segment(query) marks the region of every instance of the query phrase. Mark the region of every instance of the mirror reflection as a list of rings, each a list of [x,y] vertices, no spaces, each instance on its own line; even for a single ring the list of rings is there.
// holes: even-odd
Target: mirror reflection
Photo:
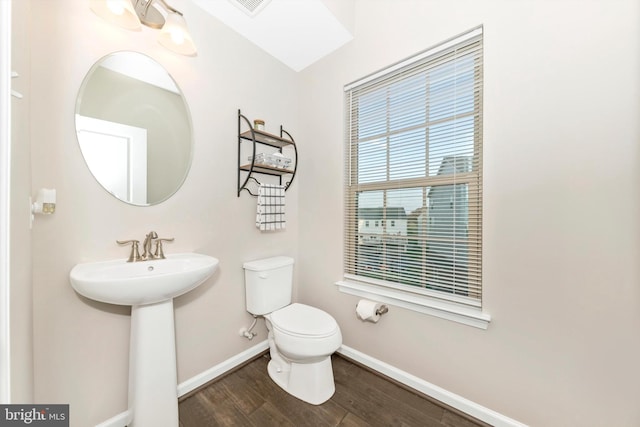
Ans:
[[[101,59],[90,69],[81,86],[76,105],[75,119],[78,142],[87,165],[96,179],[107,191],[124,202],[140,206],[157,204],[167,199],[176,192],[185,180],[192,159],[192,133],[190,115],[184,97],[170,74],[152,58],[138,52],[116,52]]]

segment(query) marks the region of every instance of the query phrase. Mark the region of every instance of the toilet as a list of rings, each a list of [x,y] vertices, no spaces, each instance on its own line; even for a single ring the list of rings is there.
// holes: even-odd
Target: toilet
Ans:
[[[279,256],[244,263],[246,296],[246,310],[254,316],[263,316],[266,322],[271,359],[268,365],[268,373],[272,380],[288,393],[305,402],[316,405],[322,404],[332,396],[335,390],[334,380],[330,356],[341,346],[342,338],[340,329],[333,317],[320,309],[298,303],[292,303],[293,273],[294,259],[289,257]]]

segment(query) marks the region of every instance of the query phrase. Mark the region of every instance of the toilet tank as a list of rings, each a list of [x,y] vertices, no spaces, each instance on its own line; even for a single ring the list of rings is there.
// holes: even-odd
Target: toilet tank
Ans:
[[[253,315],[262,315],[270,313],[290,304],[292,298],[293,258],[284,256],[274,257],[246,262],[242,265],[245,271],[246,310]]]

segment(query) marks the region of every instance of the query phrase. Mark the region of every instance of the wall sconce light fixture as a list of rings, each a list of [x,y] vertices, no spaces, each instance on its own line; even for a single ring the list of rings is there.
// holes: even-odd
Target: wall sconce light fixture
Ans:
[[[42,188],[37,193],[35,202],[32,202],[30,196],[31,210],[31,224],[34,219],[34,214],[38,214],[49,215],[55,213],[56,203],[56,189],[50,189]]]
[[[130,30],[140,30],[142,24],[155,29],[161,29],[157,41],[164,47],[174,52],[188,56],[195,56],[197,51],[187,27],[183,14],[169,5],[163,0],[90,0],[90,8],[100,17],[117,26]],[[159,9],[164,9],[165,14]]]

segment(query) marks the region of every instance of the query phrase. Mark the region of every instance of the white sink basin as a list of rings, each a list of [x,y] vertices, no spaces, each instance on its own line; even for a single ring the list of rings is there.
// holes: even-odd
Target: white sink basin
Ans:
[[[70,271],[70,280],[73,287],[77,292],[86,297],[97,301],[121,305],[139,305],[150,304],[168,300],[188,292],[201,284],[214,273],[219,263],[218,259],[206,255],[194,253],[171,254],[164,259],[128,263],[125,259],[78,264]]]

